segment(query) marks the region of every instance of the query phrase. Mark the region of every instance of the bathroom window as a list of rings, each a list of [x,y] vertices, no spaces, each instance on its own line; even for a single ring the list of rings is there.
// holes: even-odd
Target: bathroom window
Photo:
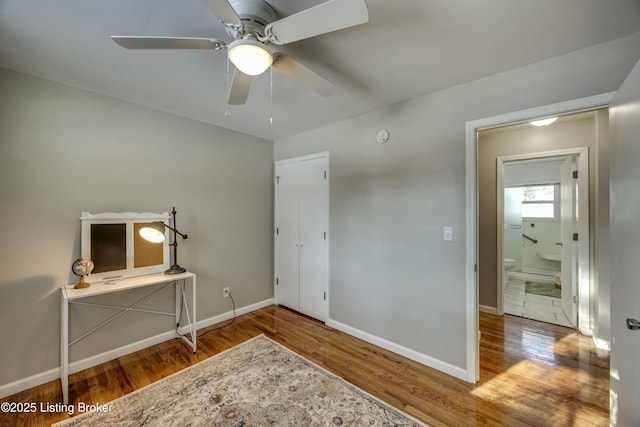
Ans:
[[[559,184],[553,185],[541,185],[520,187],[523,193],[522,212],[522,218],[551,219],[559,219]]]

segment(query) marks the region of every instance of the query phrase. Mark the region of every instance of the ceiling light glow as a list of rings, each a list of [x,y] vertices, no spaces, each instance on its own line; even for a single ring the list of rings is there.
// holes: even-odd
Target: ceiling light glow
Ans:
[[[553,123],[557,120],[557,117],[553,117],[551,118],[543,119],[529,122],[531,125],[539,127],[549,125]]]

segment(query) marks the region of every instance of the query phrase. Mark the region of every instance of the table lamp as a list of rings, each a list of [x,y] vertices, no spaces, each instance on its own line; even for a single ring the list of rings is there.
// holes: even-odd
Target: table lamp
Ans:
[[[173,263],[170,268],[165,271],[164,274],[178,274],[186,272],[186,269],[178,265],[177,258],[177,235],[180,235],[184,239],[188,239],[187,235],[179,232],[176,227],[176,210],[174,206],[172,212],[173,220],[173,227],[166,224],[164,222],[158,221],[147,224],[139,230],[140,236],[146,240],[153,243],[162,243],[165,239],[165,229],[167,228],[173,232],[173,241],[168,245],[173,247]]]

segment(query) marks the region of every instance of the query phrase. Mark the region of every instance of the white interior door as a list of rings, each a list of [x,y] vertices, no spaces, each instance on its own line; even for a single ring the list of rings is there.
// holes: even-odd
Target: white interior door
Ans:
[[[276,231],[275,242],[275,302],[320,320],[326,321],[328,317],[327,301],[328,279],[328,154],[320,154],[276,162],[275,220]]]
[[[304,188],[299,197],[300,215],[300,304],[299,311],[320,320],[326,320],[327,315],[326,304],[326,295],[328,278],[327,263],[327,236],[328,212],[327,181],[325,177],[326,165],[326,159],[318,159],[304,164]]]
[[[640,401],[640,369],[638,365],[638,355],[640,355],[640,330],[627,328],[627,319],[640,319],[640,261],[640,192],[637,187],[640,180],[640,78],[640,62],[638,62],[611,102],[610,117],[611,150],[610,155],[611,257],[611,328],[612,334],[611,359],[611,426],[640,426],[640,411],[637,406]]]
[[[276,203],[275,216],[276,230],[275,243],[275,271],[276,275],[275,298],[277,303],[295,310],[299,309],[299,210],[300,181],[298,177],[301,173],[294,163],[279,165],[276,169],[277,182],[276,187]]]
[[[578,247],[577,242],[573,240],[573,235],[577,230],[576,216],[577,212],[576,198],[577,180],[573,178],[573,171],[576,170],[576,163],[573,156],[567,158],[561,166],[561,177],[560,192],[561,204],[560,208],[561,226],[561,274],[562,290],[561,295],[563,311],[573,326],[577,327],[577,289],[578,277],[577,258]]]

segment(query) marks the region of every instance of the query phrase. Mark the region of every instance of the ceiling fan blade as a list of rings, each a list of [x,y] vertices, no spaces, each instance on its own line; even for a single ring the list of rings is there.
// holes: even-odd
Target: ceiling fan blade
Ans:
[[[128,49],[211,49],[218,50],[226,47],[226,43],[217,39],[207,38],[173,37],[158,37],[136,36],[111,36],[112,40],[121,46]]]
[[[231,87],[229,91],[229,95],[228,102],[229,105],[241,105],[246,103],[246,102],[253,78],[252,76],[243,73],[237,69],[235,69],[232,80]]]
[[[274,60],[273,67],[274,67],[296,81],[312,89],[319,94],[326,97],[330,95],[336,87],[333,84],[324,78],[294,59],[282,53],[276,53],[274,56]]]
[[[216,16],[223,22],[237,25],[241,25],[241,20],[233,8],[227,0],[203,0],[204,4],[211,9]]]
[[[267,35],[274,44],[285,44],[369,22],[368,8],[364,0],[330,0],[326,2],[268,24],[265,29]]]

